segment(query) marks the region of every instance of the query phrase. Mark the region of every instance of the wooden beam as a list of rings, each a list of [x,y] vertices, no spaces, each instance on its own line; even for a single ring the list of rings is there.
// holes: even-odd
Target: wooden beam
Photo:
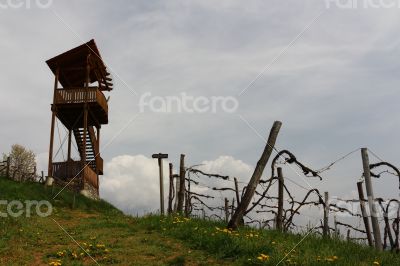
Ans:
[[[268,140],[265,148],[259,161],[258,162],[253,174],[239,205],[228,224],[228,228],[237,229],[237,228],[245,213],[254,195],[256,189],[266,165],[271,155],[275,145],[282,123],[279,121],[275,121],[270,132]]]
[[[372,248],[373,244],[373,240],[372,239],[370,226],[369,221],[366,210],[365,205],[365,201],[363,189],[362,184],[364,182],[358,182],[357,185],[359,198],[361,211],[362,213],[364,224],[367,236],[368,243]]]
[[[180,178],[179,176],[180,181],[179,184],[180,186],[178,194],[178,201],[177,212],[181,214],[182,214],[185,195],[185,177],[186,173],[184,164],[185,156],[184,154],[181,154],[180,161]]]
[[[373,190],[371,178],[369,159],[368,154],[368,149],[364,147],[361,151],[362,157],[364,174],[366,189],[368,200],[370,212],[373,231],[375,244],[375,248],[378,250],[382,250],[383,249],[380,229],[378,220],[378,216],[377,209],[375,204],[375,200]]]
[[[53,165],[52,167],[53,162],[53,158],[54,138],[55,122],[57,110],[55,104],[56,95],[56,91],[58,86],[58,82],[59,78],[60,70],[58,67],[56,71],[55,78],[53,92],[53,97],[52,112],[51,123],[50,142],[49,149],[48,168],[48,176],[53,177]]]

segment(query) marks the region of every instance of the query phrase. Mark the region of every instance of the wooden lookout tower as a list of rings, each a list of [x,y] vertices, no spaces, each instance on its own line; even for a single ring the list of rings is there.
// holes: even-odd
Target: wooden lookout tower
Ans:
[[[69,189],[82,193],[89,197],[98,198],[99,194],[99,175],[103,175],[103,160],[100,155],[100,134],[101,126],[108,123],[108,103],[103,92],[112,91],[112,81],[94,40],[91,41],[55,57],[46,62],[55,76],[53,103],[50,108],[52,112],[48,170],[48,176],[54,179],[56,183],[62,186],[68,184]],[[53,162],[54,135],[56,118],[64,125],[68,132],[68,154],[65,161],[59,162]],[[71,157],[71,145],[74,138],[80,159],[74,161]]]

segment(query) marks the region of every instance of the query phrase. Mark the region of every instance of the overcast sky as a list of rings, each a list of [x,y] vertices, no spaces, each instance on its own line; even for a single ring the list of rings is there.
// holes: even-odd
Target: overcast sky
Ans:
[[[0,79],[1,85],[0,110],[1,137],[0,152],[8,152],[12,143],[20,143],[34,150],[38,156],[39,168],[45,171],[49,141],[53,76],[44,61],[94,38],[114,78],[115,88],[109,95],[109,125],[104,125],[102,133],[103,157],[106,163],[105,172],[101,185],[101,195],[122,209],[132,212],[158,209],[158,187],[157,163],[150,158],[152,153],[169,153],[171,162],[178,166],[180,153],[186,154],[187,165],[205,163],[208,170],[235,175],[243,182],[248,180],[265,145],[263,138],[267,137],[274,120],[284,122],[277,144],[278,149],[289,149],[303,162],[312,168],[319,169],[349,152],[362,147],[368,147],[385,160],[399,166],[399,137],[400,55],[400,8],[367,8],[343,9],[332,4],[328,9],[325,1],[312,0],[237,1],[146,1],[54,0],[50,8],[43,9],[32,4],[31,8],[0,8]],[[185,94],[196,97],[235,97],[240,105],[236,112],[196,113],[155,113],[148,110],[140,113],[139,98],[146,92],[163,97]],[[361,152],[357,152],[324,174],[324,181],[311,180],[307,185],[289,166],[284,169],[286,175],[306,187],[311,186],[341,197],[351,196],[361,175]],[[398,196],[398,184],[395,178],[388,176],[375,183],[375,194],[384,197]],[[298,186],[291,187],[300,197],[305,194]]]

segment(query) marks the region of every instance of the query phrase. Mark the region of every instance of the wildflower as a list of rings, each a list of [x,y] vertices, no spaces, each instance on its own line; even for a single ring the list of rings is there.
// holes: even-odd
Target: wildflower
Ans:
[[[261,252],[260,256],[257,257],[258,260],[263,261],[267,261],[271,258],[270,257],[269,255],[262,254]]]

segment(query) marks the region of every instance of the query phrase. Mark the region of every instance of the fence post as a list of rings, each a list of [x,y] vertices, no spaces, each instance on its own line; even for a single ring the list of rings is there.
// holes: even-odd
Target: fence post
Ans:
[[[364,174],[366,189],[368,200],[370,211],[372,225],[374,237],[375,244],[375,248],[378,250],[382,250],[383,249],[382,244],[382,242],[377,213],[373,191],[371,179],[370,167],[368,154],[368,150],[367,148],[363,148],[361,152],[362,153],[362,157]]]
[[[245,213],[254,195],[256,189],[266,165],[271,155],[275,145],[282,123],[279,121],[275,121],[271,129],[267,143],[265,148],[259,161],[258,161],[255,169],[248,185],[239,205],[235,212],[232,216],[228,224],[228,228],[237,229],[237,228]]]
[[[158,159],[159,170],[160,188],[160,211],[161,215],[164,215],[164,192],[163,173],[163,159],[167,159],[168,158],[168,154],[163,154],[161,153],[157,154],[153,154],[151,158]]]
[[[325,205],[324,206],[324,214],[323,235],[324,237],[329,236],[329,208],[330,210],[329,201],[329,194],[330,193],[326,192],[324,194]]]
[[[7,163],[6,172],[6,176],[9,180],[10,178],[10,169],[11,165],[10,167],[11,162],[11,158],[9,157],[7,157]]]
[[[283,226],[282,225],[283,212],[284,196],[284,179],[281,166],[278,169],[277,167],[278,177],[278,208],[276,220],[276,229],[280,231],[282,231]]]
[[[180,189],[180,180],[179,175],[174,175],[174,178],[176,178],[175,193],[174,209],[173,210],[175,214],[177,212],[179,191]]]
[[[228,222],[229,220],[229,201],[226,197],[225,199],[225,221]]]
[[[170,215],[172,213],[172,209],[173,193],[173,185],[174,187],[173,178],[173,164],[171,163],[169,163],[169,190],[168,207],[168,214]]]
[[[335,213],[334,218],[334,222],[335,234],[336,238],[339,238],[340,234],[338,228],[337,220],[336,215]]]
[[[367,236],[369,246],[373,247],[373,244],[370,227],[368,218],[365,206],[365,201],[363,189],[362,184],[364,182],[357,182],[358,193],[359,195],[360,207],[362,214],[365,228]]]
[[[235,208],[235,198],[232,199],[231,210],[230,215],[233,215]]]
[[[240,202],[239,189],[238,185],[238,181],[236,177],[234,179],[235,187],[235,191],[237,204],[239,207]]]
[[[180,186],[178,196],[178,201],[177,212],[181,214],[182,214],[183,209],[183,205],[185,196],[185,168],[184,163],[185,155],[183,154],[181,154],[180,161],[180,174],[179,178],[180,180],[179,184]]]

